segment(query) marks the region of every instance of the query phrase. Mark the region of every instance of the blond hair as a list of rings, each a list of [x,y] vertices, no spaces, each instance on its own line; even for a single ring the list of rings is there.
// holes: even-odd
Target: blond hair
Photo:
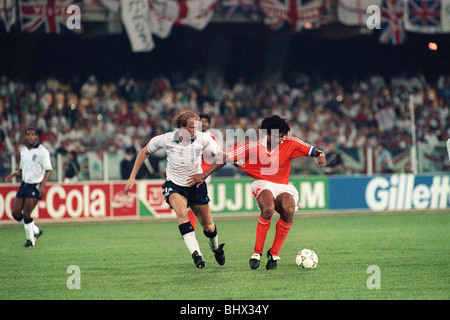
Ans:
[[[196,118],[196,120],[199,120],[200,118],[194,111],[190,110],[184,110],[175,116],[172,122],[173,127],[179,128],[182,127],[186,127],[189,119],[194,118]]]

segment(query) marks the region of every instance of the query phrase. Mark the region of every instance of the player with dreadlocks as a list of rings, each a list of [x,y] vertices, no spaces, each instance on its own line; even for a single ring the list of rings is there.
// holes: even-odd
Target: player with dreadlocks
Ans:
[[[261,212],[257,223],[255,247],[249,262],[251,269],[258,269],[267,233],[270,227],[272,216],[275,211],[281,215],[276,224],[276,234],[271,247],[267,252],[267,259],[266,270],[277,269],[277,261],[281,259],[278,255],[292,225],[294,213],[299,207],[299,200],[298,191],[293,185],[289,185],[289,180],[291,160],[298,157],[307,156],[316,158],[320,167],[326,166],[325,154],[311,145],[297,138],[288,136],[290,128],[286,120],[275,115],[262,120],[259,132],[261,138],[257,141],[249,142],[233,147],[227,151],[228,160],[232,162],[240,169],[255,179],[251,186],[252,191]],[[187,181],[191,184],[202,182],[209,175],[225,164],[215,164],[204,173],[193,176]]]

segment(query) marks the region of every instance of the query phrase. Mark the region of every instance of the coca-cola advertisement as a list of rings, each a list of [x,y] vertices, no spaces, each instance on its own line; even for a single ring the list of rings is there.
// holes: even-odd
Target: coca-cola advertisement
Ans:
[[[47,193],[43,199],[39,201],[32,214],[32,218],[59,220],[59,219],[100,218],[129,217],[138,217],[136,191],[135,185],[126,196],[124,190],[125,183],[89,183],[67,184],[53,184],[49,183],[46,188]],[[15,196],[19,187],[18,185],[0,185],[0,221],[13,220],[11,213]]]

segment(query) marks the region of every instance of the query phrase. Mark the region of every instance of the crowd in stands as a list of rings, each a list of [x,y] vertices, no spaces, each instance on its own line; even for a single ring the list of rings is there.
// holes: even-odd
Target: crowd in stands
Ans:
[[[53,153],[63,150],[80,152],[93,151],[105,151],[112,152],[132,146],[139,150],[153,136],[171,130],[171,118],[182,109],[192,109],[200,113],[210,114],[213,119],[212,127],[225,133],[227,128],[257,129],[263,117],[278,114],[289,120],[292,135],[318,146],[322,146],[327,138],[332,138],[338,147],[374,147],[383,140],[391,150],[408,147],[411,143],[410,124],[409,95],[413,96],[417,129],[417,139],[430,145],[449,139],[450,76],[441,76],[436,83],[430,83],[420,74],[412,77],[400,76],[388,80],[376,75],[363,79],[357,79],[345,86],[339,82],[314,79],[303,73],[297,73],[290,81],[280,81],[268,87],[249,82],[242,78],[230,84],[218,79],[206,83],[202,72],[195,72],[188,76],[178,73],[169,76],[162,73],[150,80],[139,80],[127,75],[117,81],[99,81],[94,75],[79,84],[62,81],[52,77],[29,84],[4,76],[0,78],[0,153],[16,156],[23,141],[23,134],[26,127],[33,126],[42,131],[41,142]]]

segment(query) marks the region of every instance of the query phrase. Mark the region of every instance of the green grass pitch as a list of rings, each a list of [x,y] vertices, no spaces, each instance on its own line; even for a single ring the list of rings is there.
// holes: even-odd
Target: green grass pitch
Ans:
[[[332,216],[296,216],[293,226],[280,253],[282,260],[278,262],[278,270],[265,270],[265,256],[258,270],[250,270],[248,263],[254,244],[257,216],[232,219],[215,219],[218,229],[220,242],[225,242],[226,264],[221,267],[215,261],[206,239],[198,226],[196,233],[207,264],[206,269],[196,269],[179,233],[176,221],[144,222],[126,222],[101,224],[43,225],[44,235],[38,240],[35,248],[24,248],[25,234],[23,227],[0,227],[0,300],[30,299],[106,299],[221,300],[236,299],[240,300],[357,299],[435,299],[446,300],[450,298],[450,258],[449,237],[450,215],[446,213],[402,213],[398,214],[360,214]],[[296,253],[303,248],[313,249],[318,254],[319,262],[317,269],[308,270],[300,269],[295,265]],[[67,272],[70,265],[78,266],[80,271],[80,289],[68,289],[67,281],[72,274]],[[379,267],[380,289],[369,289],[366,282],[372,274],[367,272],[370,265]],[[272,243],[277,215],[275,215],[266,240],[265,252]]]

